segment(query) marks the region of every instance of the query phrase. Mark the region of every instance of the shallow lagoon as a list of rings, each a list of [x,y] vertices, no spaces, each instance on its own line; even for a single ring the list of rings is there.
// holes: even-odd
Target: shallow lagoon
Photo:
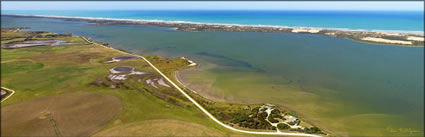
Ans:
[[[66,21],[49,19],[2,17],[2,27],[30,27],[34,30],[50,31],[60,33],[72,33],[91,37],[95,40],[110,43],[113,47],[125,49],[143,55],[160,55],[170,57],[185,56],[201,64],[200,68],[181,72],[181,79],[191,88],[204,96],[218,100],[245,103],[274,103],[282,105],[321,127],[330,130],[338,135],[365,136],[409,135],[414,136],[423,135],[423,123],[424,59],[424,47],[407,47],[361,43],[346,39],[306,34],[223,32],[180,32],[167,28],[138,26],[110,25],[102,26],[81,22]]]

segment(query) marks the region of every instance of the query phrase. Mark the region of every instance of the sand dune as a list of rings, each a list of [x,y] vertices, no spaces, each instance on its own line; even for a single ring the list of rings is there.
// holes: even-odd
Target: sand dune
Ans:
[[[424,37],[418,37],[410,36],[406,38],[408,39],[406,40],[420,41],[424,41]]]
[[[362,40],[376,42],[388,43],[395,44],[401,44],[410,45],[413,43],[410,41],[394,40],[392,40],[381,38],[367,37],[365,37],[360,40]]]

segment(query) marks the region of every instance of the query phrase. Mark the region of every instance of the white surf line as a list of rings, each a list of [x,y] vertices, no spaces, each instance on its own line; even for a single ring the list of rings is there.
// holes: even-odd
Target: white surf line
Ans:
[[[2,100],[0,101],[3,102],[4,101],[13,95],[14,95],[15,91],[4,87],[0,87],[2,88],[12,92],[12,93]]]
[[[180,92],[196,106],[210,118],[217,123],[222,126],[228,129],[238,132],[250,134],[267,135],[279,135],[298,136],[318,137],[322,137],[321,136],[313,134],[300,133],[296,133],[278,132],[268,132],[250,131],[238,129],[235,128],[223,123],[217,119],[205,109],[195,100],[185,92],[158,69],[149,61],[144,57],[142,56],[136,55],[122,51],[115,49],[111,47],[104,46],[104,45],[89,41],[86,38],[82,37],[80,38],[82,38],[88,42],[91,43],[102,46],[121,53],[138,57],[142,58],[145,62],[146,62],[153,68],[164,78],[170,83]]]

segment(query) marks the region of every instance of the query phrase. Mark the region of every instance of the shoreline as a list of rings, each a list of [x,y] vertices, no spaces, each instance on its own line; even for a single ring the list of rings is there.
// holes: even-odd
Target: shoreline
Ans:
[[[35,15],[15,14],[1,14],[1,16],[5,16],[26,17],[51,18],[62,19],[73,19],[77,20],[98,21],[120,21],[124,22],[126,21],[130,22],[149,23],[154,23],[177,24],[181,24],[204,25],[210,25],[229,26],[252,27],[259,27],[280,28],[284,28],[291,29],[295,31],[297,31],[293,33],[302,32],[304,31],[299,29],[323,30],[344,31],[370,32],[389,33],[413,34],[418,35],[425,36],[425,31],[421,31],[395,30],[375,30],[361,29],[339,28],[320,27],[298,26],[273,25],[266,25],[256,24],[258,25],[250,24],[244,24],[222,23],[206,23],[202,22],[182,21],[177,20],[173,21],[162,20],[152,19],[136,19],[114,18],[94,17],[72,16],[67,16],[45,15]],[[173,27],[175,28],[170,28],[178,31],[178,27]],[[316,32],[311,32],[314,33]]]
[[[362,42],[366,42],[378,44],[389,44],[405,46],[424,46],[424,32],[403,32],[381,31],[360,30],[340,29],[325,28],[305,27],[292,27],[284,26],[262,25],[252,25],[230,24],[204,23],[177,21],[149,20],[106,18],[82,17],[58,16],[34,15],[3,14],[0,16],[19,17],[48,18],[75,21],[86,21],[90,23],[94,23],[97,25],[139,25],[152,26],[167,27],[177,31],[192,32],[222,31],[229,32],[266,32],[295,33],[312,34],[335,37],[346,38]]]
[[[184,71],[182,70],[179,70],[174,72],[174,76],[177,82],[178,83],[184,87],[186,89],[188,89],[192,92],[196,94],[200,94],[183,83],[180,77],[180,75],[181,71]],[[183,70],[192,69],[193,68],[191,68],[188,68],[186,69]]]
[[[182,71],[193,71],[193,69],[197,69],[197,67],[191,67],[180,70],[178,70],[174,72],[174,76],[176,80],[177,83],[183,86],[184,89],[188,89],[189,91],[202,97],[215,102],[226,103],[243,103],[241,102],[236,102],[223,99],[221,101],[220,99],[204,95],[203,95],[199,92],[195,91],[185,84],[183,80],[181,80],[180,76]],[[320,125],[320,123],[313,119],[305,116],[305,115],[299,113],[293,109],[287,107],[281,104],[273,104],[290,112],[300,117],[303,117],[300,119],[304,119],[304,122],[321,127],[321,129],[323,129],[327,132],[334,135],[338,135],[334,132],[333,132],[327,128],[324,127]],[[242,104],[259,104],[258,102],[252,103],[246,103],[246,102]]]

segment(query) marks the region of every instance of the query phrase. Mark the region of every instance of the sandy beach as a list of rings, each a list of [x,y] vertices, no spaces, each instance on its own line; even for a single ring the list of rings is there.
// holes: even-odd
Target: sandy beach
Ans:
[[[278,26],[268,25],[252,25],[230,24],[204,23],[195,22],[175,21],[152,20],[134,19],[125,19],[105,18],[83,17],[57,16],[33,15],[17,15],[7,14],[1,16],[24,17],[46,18],[59,19],[74,21],[88,21],[89,23],[93,23],[97,25],[144,25],[149,25],[153,26],[166,27],[170,28],[174,30],[190,32],[217,31],[249,32],[269,32],[292,33],[305,33],[322,35],[329,36],[346,38],[355,40],[366,41],[370,41],[375,43],[390,44],[395,44],[407,46],[424,46],[424,41],[420,39],[424,36],[424,32],[395,32],[379,31],[357,30],[327,28],[299,27]]]
[[[311,29],[307,29],[299,28],[297,29],[293,29],[292,32],[297,33],[303,32],[312,33],[317,33],[321,31],[321,29],[313,29],[315,28]]]
[[[420,41],[424,42],[422,41],[424,41],[424,37],[418,37],[410,36],[406,38],[408,39],[406,40]]]
[[[399,44],[410,45],[413,43],[410,41],[394,40],[387,39],[381,38],[367,37],[363,37],[365,38],[361,38],[361,40],[375,42],[388,43],[395,44]]]

